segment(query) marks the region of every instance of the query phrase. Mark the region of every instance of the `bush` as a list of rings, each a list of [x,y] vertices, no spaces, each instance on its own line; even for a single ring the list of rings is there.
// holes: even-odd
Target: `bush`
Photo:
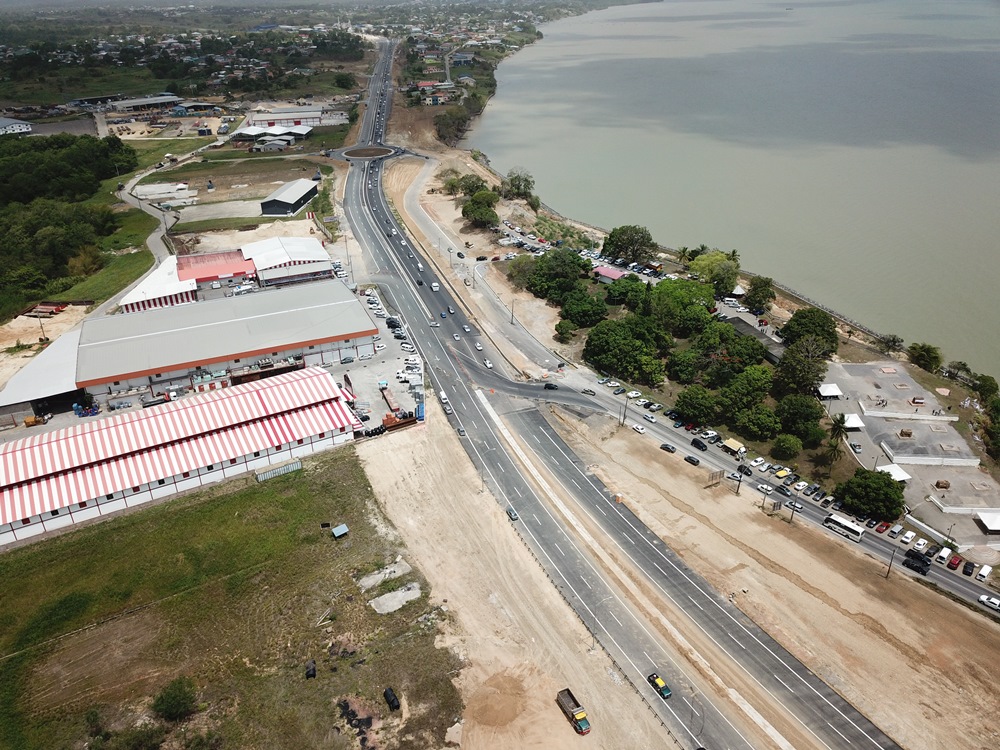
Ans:
[[[181,721],[196,712],[196,699],[194,682],[189,678],[182,676],[172,681],[157,695],[152,704],[152,710],[159,716],[168,721]]]
[[[798,437],[787,434],[782,434],[777,436],[772,446],[770,453],[773,458],[785,461],[789,461],[798,456],[802,449],[802,442]]]

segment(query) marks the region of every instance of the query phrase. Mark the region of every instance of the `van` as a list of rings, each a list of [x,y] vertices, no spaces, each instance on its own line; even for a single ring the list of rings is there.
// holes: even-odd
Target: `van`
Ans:
[[[430,286],[431,290],[434,292],[438,292],[440,288],[439,284],[436,282],[432,282]]]
[[[450,402],[449,401],[447,394],[443,390],[439,392],[439,398],[442,404],[446,404]]]
[[[944,564],[948,562],[952,554],[952,550],[947,547],[943,547],[940,551],[934,560],[940,564]]]
[[[424,270],[423,264],[418,262],[417,267],[418,272],[423,272]]]
[[[888,538],[898,538],[903,531],[903,527],[899,524],[895,524],[888,532]]]
[[[974,578],[978,581],[986,581],[992,570],[992,567],[988,565],[983,565],[978,572]]]
[[[693,438],[690,444],[699,450],[703,451],[707,451],[707,444],[699,438]]]
[[[739,305],[738,301],[734,298],[730,297],[723,298],[723,304],[729,307],[738,307]]]
[[[903,536],[900,541],[904,545],[908,545],[912,542],[916,535],[914,531],[907,531]]]

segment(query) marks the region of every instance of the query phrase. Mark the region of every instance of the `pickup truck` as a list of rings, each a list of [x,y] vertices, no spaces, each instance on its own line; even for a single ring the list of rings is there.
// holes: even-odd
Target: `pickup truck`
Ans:
[[[578,734],[584,735],[590,732],[590,723],[585,710],[575,697],[569,688],[558,691],[557,698],[557,703]]]

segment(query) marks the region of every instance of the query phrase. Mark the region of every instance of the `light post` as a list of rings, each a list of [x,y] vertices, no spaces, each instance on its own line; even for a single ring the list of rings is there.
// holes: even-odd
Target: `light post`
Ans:
[[[448,249],[449,255],[449,263],[450,269],[453,269],[453,255],[452,257],[453,250],[450,246]]]
[[[514,309],[515,300],[516,299],[512,298],[511,303],[511,319],[510,323],[513,325],[515,324]]]
[[[622,412],[621,426],[624,426],[627,419],[627,409],[629,404],[630,398],[627,394],[626,396]]]
[[[742,482],[743,475],[744,477],[743,470],[745,466],[741,461],[737,467],[738,478],[737,482],[737,489],[736,494],[739,496]]]
[[[886,580],[889,577],[897,549],[898,548],[894,546],[892,549],[892,553],[890,559],[886,574]]]
[[[876,457],[873,457],[874,464],[873,465],[873,471],[877,470],[878,462],[878,456],[874,456]]]
[[[953,522],[949,528],[948,534],[948,538],[949,540],[953,540],[952,534],[954,526],[955,526],[955,522]]]

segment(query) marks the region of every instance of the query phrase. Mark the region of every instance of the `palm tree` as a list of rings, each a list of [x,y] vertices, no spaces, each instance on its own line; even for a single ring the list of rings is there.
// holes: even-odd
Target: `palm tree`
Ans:
[[[733,262],[738,264],[740,260],[740,255],[739,250],[733,249],[728,253],[726,255],[727,259]]]
[[[826,455],[830,462],[832,464],[838,461],[844,454],[843,443],[838,439],[834,439],[831,437],[826,450]]]
[[[707,253],[711,250],[706,244],[702,243],[692,250],[690,252],[690,259],[693,260],[698,257]]]
[[[676,249],[676,261],[683,266],[687,264],[691,259],[691,254],[689,248],[686,246],[682,246]]]
[[[846,418],[845,414],[841,413],[833,416],[830,431],[830,440],[837,443],[839,445],[847,435]]]

